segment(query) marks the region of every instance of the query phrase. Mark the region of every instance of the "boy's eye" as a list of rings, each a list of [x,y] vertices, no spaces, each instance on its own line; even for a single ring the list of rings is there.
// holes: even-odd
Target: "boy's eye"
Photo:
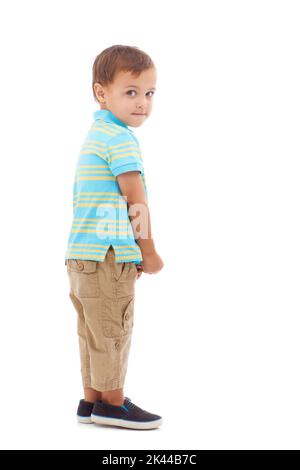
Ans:
[[[132,92],[136,93],[136,90],[130,90],[126,92],[128,93],[127,94],[131,93]],[[150,93],[154,94],[154,92],[152,91],[150,91],[146,94]],[[129,95],[132,96],[134,95]]]
[[[126,92],[128,93],[126,94],[132,93],[130,92],[135,92],[135,90],[130,90]]]

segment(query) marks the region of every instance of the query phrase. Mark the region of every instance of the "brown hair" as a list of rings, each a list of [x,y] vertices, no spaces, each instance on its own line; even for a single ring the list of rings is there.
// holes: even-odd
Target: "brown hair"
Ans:
[[[95,59],[92,70],[92,86],[94,98],[98,102],[94,89],[94,84],[99,83],[103,86],[113,83],[115,76],[121,71],[127,72],[131,71],[134,77],[138,77],[141,72],[150,68],[156,68],[151,58],[143,51],[136,47],[120,45],[114,45],[102,51]]]

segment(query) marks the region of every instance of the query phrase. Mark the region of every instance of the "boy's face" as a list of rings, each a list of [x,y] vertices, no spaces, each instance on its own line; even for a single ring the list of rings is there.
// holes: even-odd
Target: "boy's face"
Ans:
[[[153,96],[155,92],[156,80],[156,70],[152,68],[142,72],[138,78],[133,78],[131,72],[119,72],[116,76],[114,82],[103,88],[99,83],[94,85],[95,92],[99,100],[104,99],[106,103],[100,103],[101,109],[108,109],[119,119],[125,124],[132,127],[137,127],[141,126],[151,113],[153,102]]]

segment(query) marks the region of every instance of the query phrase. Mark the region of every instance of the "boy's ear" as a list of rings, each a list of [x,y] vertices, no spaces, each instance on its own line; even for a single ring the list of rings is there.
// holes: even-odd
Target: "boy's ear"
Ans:
[[[100,102],[105,102],[104,97],[104,91],[102,85],[98,83],[94,83],[94,90],[95,94]]]

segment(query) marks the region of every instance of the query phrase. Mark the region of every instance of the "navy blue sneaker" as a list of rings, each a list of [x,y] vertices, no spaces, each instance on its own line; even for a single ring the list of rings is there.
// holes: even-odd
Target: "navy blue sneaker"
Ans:
[[[94,403],[86,401],[84,399],[80,399],[77,411],[77,418],[78,422],[87,424],[94,423],[91,419],[91,415],[94,404]]]
[[[162,420],[161,416],[147,412],[137,406],[127,397],[125,397],[123,405],[119,406],[110,405],[101,401],[96,401],[91,414],[91,419],[94,423],[107,425],[124,427],[134,429],[151,429],[156,428],[162,424]]]

